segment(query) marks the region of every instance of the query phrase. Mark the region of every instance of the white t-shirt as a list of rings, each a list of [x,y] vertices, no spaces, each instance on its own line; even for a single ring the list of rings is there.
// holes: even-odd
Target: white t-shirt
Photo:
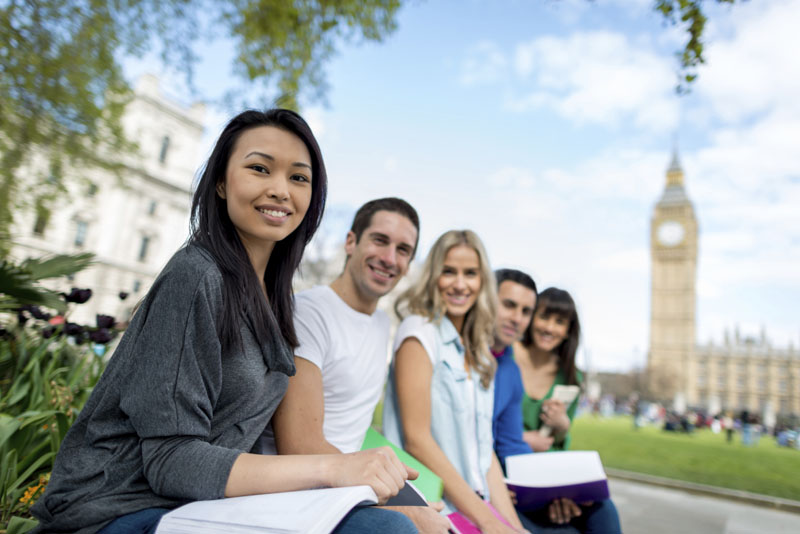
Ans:
[[[369,316],[350,307],[329,286],[316,286],[295,296],[294,322],[299,345],[295,350],[295,356],[308,360],[321,370],[324,394],[324,413],[323,432],[326,440],[344,453],[356,452],[360,449],[384,387],[388,366],[388,349],[390,321],[387,315],[379,309]],[[275,450],[269,426],[262,440],[262,452],[271,453]]]

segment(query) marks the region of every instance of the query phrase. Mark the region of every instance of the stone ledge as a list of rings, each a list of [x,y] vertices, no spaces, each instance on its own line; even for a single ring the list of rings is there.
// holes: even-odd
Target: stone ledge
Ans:
[[[691,493],[711,496],[744,502],[751,504],[800,514],[800,501],[737,490],[701,484],[611,468],[604,468],[609,477],[651,484],[664,487],[678,489]]]

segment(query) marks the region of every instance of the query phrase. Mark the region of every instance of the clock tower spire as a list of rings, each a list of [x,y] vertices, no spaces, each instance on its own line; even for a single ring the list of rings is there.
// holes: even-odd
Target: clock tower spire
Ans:
[[[693,206],[686,193],[684,186],[684,174],[675,148],[666,175],[666,183],[662,194],[655,206],[651,220],[650,242],[651,254],[651,305],[650,342],[648,358],[648,379],[651,392],[663,401],[671,398],[677,393],[685,394],[690,356],[695,348],[695,321],[697,246],[698,227]],[[691,403],[695,403],[700,399],[685,399]]]

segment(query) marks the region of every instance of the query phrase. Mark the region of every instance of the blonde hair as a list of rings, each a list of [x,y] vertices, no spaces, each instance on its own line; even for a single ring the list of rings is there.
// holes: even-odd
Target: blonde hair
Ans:
[[[446,312],[446,306],[438,288],[438,280],[443,271],[444,263],[448,252],[454,247],[464,245],[474,249],[478,256],[481,285],[476,301],[465,316],[461,334],[461,339],[465,349],[465,357],[469,366],[477,372],[483,387],[488,389],[496,369],[496,360],[491,354],[489,348],[492,339],[497,308],[497,298],[495,278],[489,263],[487,254],[479,237],[470,230],[451,230],[440,236],[428,254],[421,273],[417,281],[399,297],[395,305],[395,311],[401,319],[412,314],[420,315],[436,323],[440,323]]]

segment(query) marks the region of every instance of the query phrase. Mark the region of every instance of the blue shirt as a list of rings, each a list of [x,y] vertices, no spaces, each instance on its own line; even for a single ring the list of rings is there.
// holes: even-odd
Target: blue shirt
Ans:
[[[503,468],[505,471],[505,458],[510,455],[533,453],[532,449],[522,438],[523,429],[522,402],[524,391],[520,371],[513,357],[513,347],[507,346],[501,355],[497,356],[497,368],[495,376],[494,399],[494,405],[492,423],[492,431],[494,439],[494,449]]]
[[[420,316],[412,315],[403,320],[398,329],[394,345],[395,353],[405,339],[414,338],[420,342],[430,358],[433,369],[431,380],[431,433],[438,445],[465,481],[474,489],[481,492],[485,498],[489,499],[489,490],[486,478],[493,454],[491,429],[494,398],[493,383],[485,389],[481,386],[479,374],[465,371],[465,352],[454,325],[445,317],[438,324]],[[395,385],[394,361],[391,366],[384,404],[383,417],[383,429],[385,438],[404,447],[404,442]],[[445,514],[451,513],[457,509],[445,498]]]

